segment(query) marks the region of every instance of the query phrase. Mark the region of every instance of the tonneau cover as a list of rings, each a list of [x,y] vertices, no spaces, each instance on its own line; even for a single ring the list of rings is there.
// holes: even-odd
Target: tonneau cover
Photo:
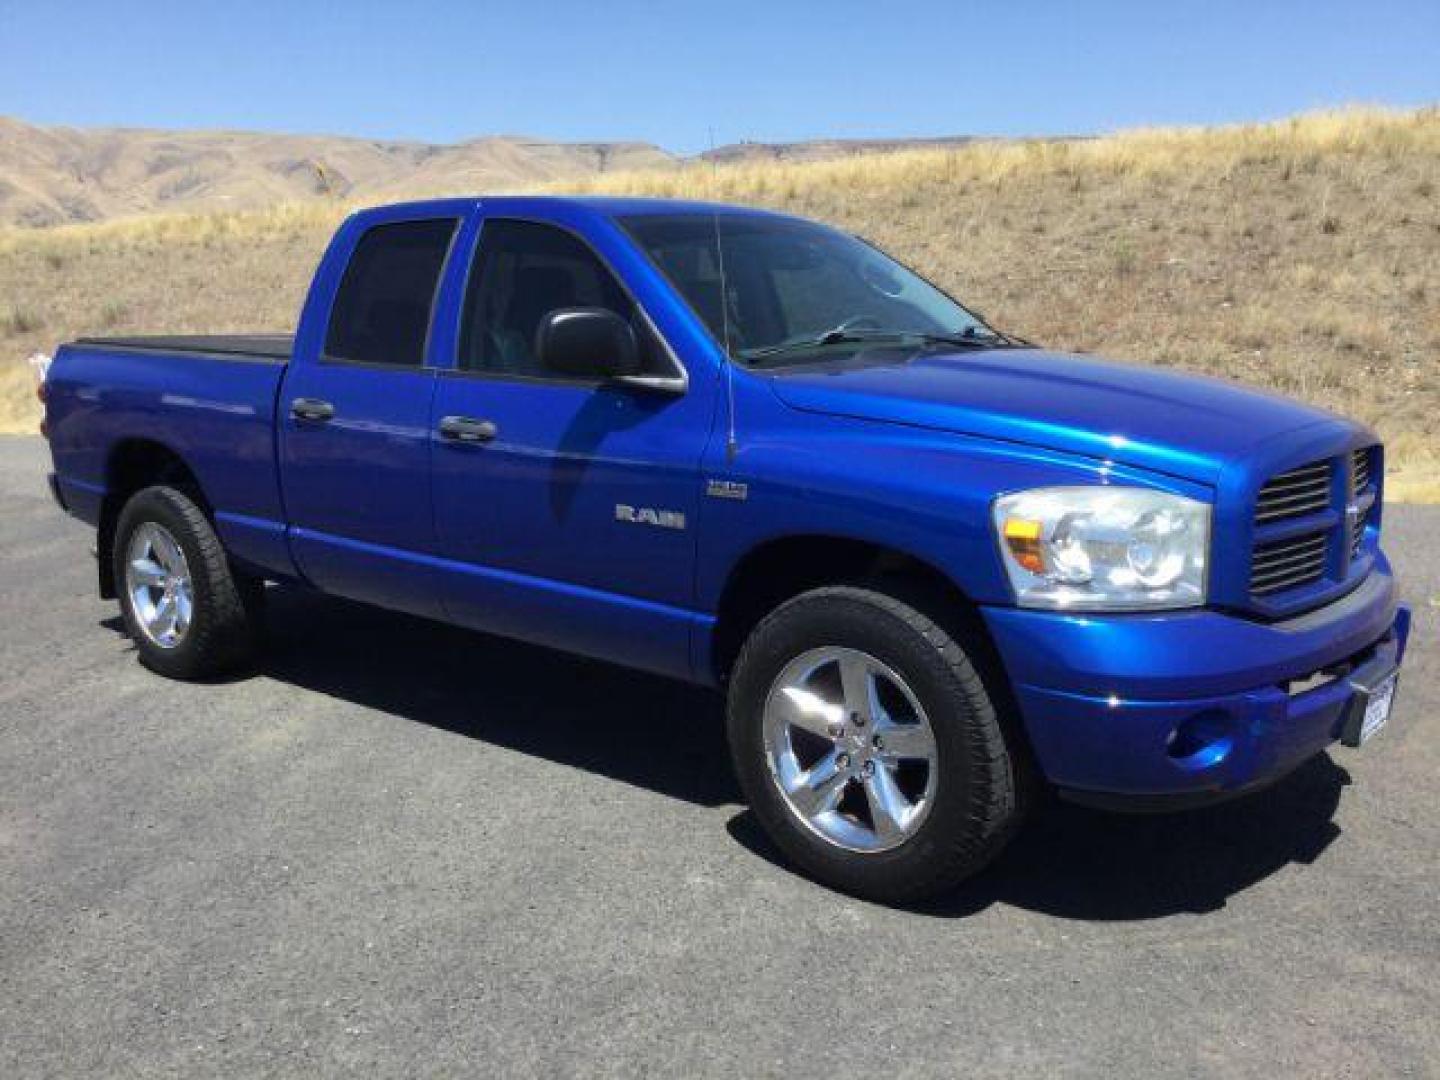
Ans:
[[[155,351],[233,356],[245,356],[277,360],[288,360],[293,349],[294,334],[257,333],[226,335],[156,335],[121,337],[84,337],[76,340],[74,344],[106,348],[140,349]]]

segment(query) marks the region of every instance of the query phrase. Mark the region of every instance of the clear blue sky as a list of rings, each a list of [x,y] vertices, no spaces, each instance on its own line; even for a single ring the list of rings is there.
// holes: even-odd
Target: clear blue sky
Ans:
[[[0,0],[0,113],[44,124],[235,128],[445,141],[499,131],[568,140],[635,138],[689,153],[704,148],[713,130],[716,142],[889,135],[1089,133],[1148,123],[1194,123],[1266,118],[1348,101],[1408,105],[1440,101],[1440,0],[1218,0],[934,2],[735,0],[705,4],[621,0],[394,3],[250,0]]]

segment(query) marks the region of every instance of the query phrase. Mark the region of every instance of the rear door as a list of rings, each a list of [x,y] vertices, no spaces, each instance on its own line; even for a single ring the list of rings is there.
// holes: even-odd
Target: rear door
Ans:
[[[335,243],[350,246],[348,262],[333,292],[322,340],[290,366],[279,406],[282,478],[293,553],[304,576],[325,591],[420,614],[439,615],[433,576],[424,558],[435,550],[430,483],[430,410],[437,374],[425,361],[437,294],[462,221],[459,216],[387,218],[383,213],[351,223]]]
[[[453,621],[678,675],[688,673],[688,637],[693,615],[696,510],[700,492],[699,463],[714,417],[713,387],[687,382],[685,370],[626,286],[595,247],[575,231],[550,222],[506,217],[484,218],[461,314],[455,370],[442,375],[431,414],[436,430],[457,420],[482,426],[480,439],[442,438],[435,446],[434,473],[437,532],[443,555],[466,568],[444,584],[444,605]],[[534,353],[535,331],[548,311],[569,307],[606,307],[629,321],[640,339],[649,374],[669,385],[660,390],[568,376],[546,370]]]

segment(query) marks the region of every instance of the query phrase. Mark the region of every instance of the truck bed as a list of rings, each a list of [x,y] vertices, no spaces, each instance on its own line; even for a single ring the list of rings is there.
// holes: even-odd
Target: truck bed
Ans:
[[[85,520],[98,520],[103,500],[114,478],[118,455],[156,444],[179,457],[214,506],[216,527],[231,556],[273,573],[284,573],[289,566],[276,456],[276,404],[288,367],[293,337],[281,334],[86,337],[60,346],[47,376],[47,408],[58,492],[68,509]]]
[[[220,356],[231,359],[273,363],[287,363],[293,350],[294,335],[282,333],[256,333],[224,335],[155,335],[116,337],[85,337],[77,339],[73,344],[96,348],[159,352],[175,356]]]

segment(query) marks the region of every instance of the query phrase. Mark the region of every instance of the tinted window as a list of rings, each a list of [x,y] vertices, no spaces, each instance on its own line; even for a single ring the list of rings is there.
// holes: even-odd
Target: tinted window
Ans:
[[[558,308],[599,307],[610,309],[632,324],[645,352],[647,336],[637,324],[635,306],[613,276],[586,245],[561,229],[533,222],[495,220],[484,225],[477,259],[468,288],[460,347],[460,366],[467,369],[541,377],[553,374],[543,369],[533,352],[536,333],[544,316]]]
[[[324,351],[328,358],[357,362],[409,366],[421,366],[434,295],[457,223],[453,218],[378,225],[364,234],[351,256],[333,305]]]

